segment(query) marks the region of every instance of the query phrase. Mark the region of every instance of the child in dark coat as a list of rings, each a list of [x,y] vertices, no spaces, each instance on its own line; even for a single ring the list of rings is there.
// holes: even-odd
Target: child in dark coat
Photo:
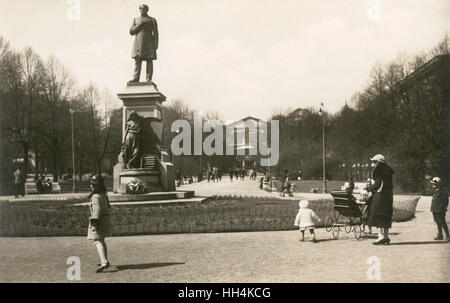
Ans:
[[[449,229],[448,228],[445,217],[449,201],[448,197],[448,193],[445,189],[440,178],[435,176],[431,181],[434,191],[431,206],[431,212],[433,213],[433,217],[438,229],[438,234],[434,240],[443,240],[443,236],[442,229],[445,232],[447,241],[450,241]]]

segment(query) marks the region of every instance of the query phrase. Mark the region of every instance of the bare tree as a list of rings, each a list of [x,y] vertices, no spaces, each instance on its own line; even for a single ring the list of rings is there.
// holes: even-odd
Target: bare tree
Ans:
[[[116,152],[108,150],[111,134],[111,117],[113,108],[112,104],[114,100],[110,92],[105,89],[100,92],[93,84],[89,84],[82,92],[82,100],[86,103],[89,120],[89,136],[88,145],[89,155],[93,162],[96,173],[101,173],[102,169],[102,163],[106,155],[111,152]]]
[[[43,95],[43,106],[45,106],[45,115],[43,127],[45,142],[51,154],[52,158],[53,173],[56,177],[60,175],[62,154],[66,149],[69,150],[70,144],[67,144],[70,132],[70,118],[69,109],[74,87],[74,80],[62,64],[54,57],[50,57],[45,63],[45,71]]]

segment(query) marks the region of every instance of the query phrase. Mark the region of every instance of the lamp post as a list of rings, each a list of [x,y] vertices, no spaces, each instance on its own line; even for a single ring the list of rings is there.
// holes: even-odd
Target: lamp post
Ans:
[[[71,130],[72,148],[72,191],[75,193],[77,190],[76,186],[75,173],[75,161],[74,142],[74,121],[73,116],[75,112],[75,110],[71,108],[70,110],[71,118]]]
[[[347,179],[346,172],[346,166],[344,162],[341,164],[342,170],[342,177],[345,179]]]
[[[323,155],[322,159],[323,169],[323,193],[327,193],[326,176],[326,168],[325,149],[325,121],[324,108],[324,104],[322,101],[321,106],[318,114],[322,116],[322,139]]]
[[[171,150],[171,154],[170,152],[171,158],[171,163],[174,164],[174,155],[172,149]],[[172,145],[173,137],[173,133],[171,130],[171,135],[170,148]],[[180,130],[178,129],[174,132],[177,134],[181,133],[180,132]]]

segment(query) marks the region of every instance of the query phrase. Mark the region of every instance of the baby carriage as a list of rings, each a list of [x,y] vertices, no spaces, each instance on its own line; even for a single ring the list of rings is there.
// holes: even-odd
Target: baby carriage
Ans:
[[[352,194],[345,191],[334,191],[330,194],[334,197],[334,215],[326,218],[325,223],[325,227],[327,231],[332,233],[334,239],[338,239],[340,232],[344,230],[347,234],[353,232],[355,237],[357,240],[361,239],[363,232],[363,210],[366,204],[364,202],[360,202],[355,199]]]

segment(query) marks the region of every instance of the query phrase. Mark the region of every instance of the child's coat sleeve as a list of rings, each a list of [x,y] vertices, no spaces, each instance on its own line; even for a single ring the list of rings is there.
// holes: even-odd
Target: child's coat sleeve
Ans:
[[[316,222],[320,222],[321,220],[315,213],[314,211],[311,211],[311,215]]]
[[[92,198],[92,214],[91,218],[96,219],[100,219],[101,217],[101,206],[100,197],[97,195],[93,195]]]
[[[295,226],[299,226],[300,220],[300,213],[297,213],[294,224]]]

